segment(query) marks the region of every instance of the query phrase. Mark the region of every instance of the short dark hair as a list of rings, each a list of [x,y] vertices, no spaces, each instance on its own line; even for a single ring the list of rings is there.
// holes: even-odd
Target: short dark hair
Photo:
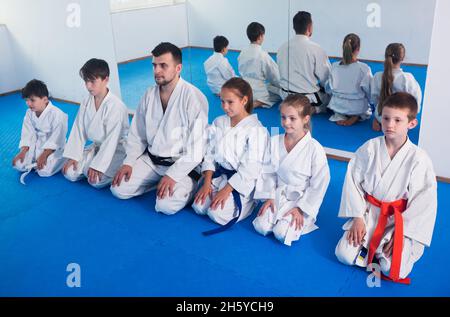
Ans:
[[[393,94],[386,98],[386,99],[382,105],[382,109],[386,108],[386,107],[390,108],[399,109],[408,109],[408,117],[409,121],[416,119],[418,111],[418,104],[416,98],[410,94],[405,92],[398,92]]]
[[[172,56],[174,60],[177,64],[182,64],[182,52],[180,48],[173,44],[168,42],[162,42],[155,47],[152,52],[151,52],[154,57],[158,57],[167,53],[171,53]]]
[[[47,97],[48,99],[49,95],[48,88],[44,82],[39,80],[34,79],[29,82],[26,85],[21,91],[22,97],[24,99],[30,98],[33,96],[41,98]]]
[[[265,29],[263,25],[257,22],[253,22],[249,24],[247,28],[247,36],[251,42],[253,42],[257,41],[260,36],[264,34],[265,34]]]
[[[226,37],[222,36],[216,36],[213,41],[214,49],[215,52],[221,52],[224,48],[228,47],[229,43],[228,39]]]
[[[296,34],[305,34],[308,28],[308,26],[312,24],[312,18],[310,13],[305,11],[300,11],[294,16],[293,20],[293,24]]]
[[[109,77],[110,73],[110,70],[108,64],[105,60],[93,58],[86,62],[80,70],[79,73],[81,77],[84,81],[92,81],[98,78],[100,78],[103,80],[108,77]]]

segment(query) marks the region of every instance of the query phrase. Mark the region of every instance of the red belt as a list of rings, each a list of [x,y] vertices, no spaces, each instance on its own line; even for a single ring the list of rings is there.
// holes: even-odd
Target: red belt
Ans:
[[[366,194],[366,198],[369,203],[380,208],[380,213],[377,225],[369,245],[368,260],[368,264],[372,263],[376,251],[379,246],[384,234],[388,218],[390,216],[394,215],[394,224],[395,222],[393,248],[391,265],[389,278],[382,274],[382,279],[404,284],[410,284],[410,278],[401,279],[399,278],[400,272],[403,243],[404,236],[403,235],[403,221],[402,212],[405,211],[407,204],[407,200],[402,199],[392,202],[384,202],[380,201],[368,194]]]

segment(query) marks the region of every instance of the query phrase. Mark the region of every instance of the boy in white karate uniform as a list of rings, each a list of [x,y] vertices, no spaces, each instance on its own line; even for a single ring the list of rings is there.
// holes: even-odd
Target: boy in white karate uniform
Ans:
[[[396,92],[406,92],[412,95],[416,98],[418,105],[418,113],[420,112],[422,99],[422,92],[419,84],[411,73],[405,72],[401,69],[401,65],[405,57],[406,51],[404,45],[400,43],[392,43],[387,46],[385,53],[384,72],[377,72],[372,79],[371,88],[371,103],[376,106],[374,113],[373,130],[377,131],[381,130],[381,106],[386,98]]]
[[[310,40],[313,32],[313,24],[310,12],[300,11],[293,17],[293,23],[296,36],[281,46],[278,51],[277,58],[280,74],[281,95],[283,99],[289,94],[299,93],[308,97],[313,107],[315,113],[325,112],[330,98],[324,91],[324,86],[329,76],[331,66],[327,55],[323,49],[317,44]]]
[[[371,96],[371,87],[372,73],[370,67],[366,64],[358,61],[358,56],[360,49],[360,39],[358,35],[351,33],[345,37],[343,45],[343,57],[342,61],[334,62],[332,66],[329,79],[326,84],[326,92],[332,95],[328,108],[334,111],[334,115],[330,117],[329,121],[334,121],[339,125],[346,126],[350,126],[361,120],[365,120],[371,118],[372,112],[369,103]]]
[[[121,199],[128,199],[148,192],[157,185],[157,196],[155,210],[168,215],[172,215],[183,209],[192,198],[200,176],[197,170],[205,155],[206,140],[204,136],[208,123],[208,103],[206,98],[197,88],[183,80],[180,76],[182,68],[182,53],[180,49],[171,43],[161,43],[152,52],[155,81],[157,85],[149,88],[143,97],[133,119],[127,141],[127,155],[111,186],[112,194]]]
[[[246,49],[242,50],[238,58],[239,67],[239,71],[243,79],[245,79],[251,85],[253,92],[254,104],[254,108],[261,107],[270,108],[277,102],[281,100],[280,95],[280,77],[278,67],[275,61],[271,58],[269,54],[262,49],[262,44],[264,41],[265,33],[265,29],[263,25],[257,22],[251,22],[247,28],[247,35],[251,43]]]
[[[285,134],[277,135],[271,138],[270,147],[266,150],[264,169],[257,181],[254,198],[265,201],[253,223],[255,230],[261,234],[266,235],[272,232],[279,241],[289,246],[295,241],[299,240],[300,236],[312,232],[318,228],[315,224],[317,216],[330,180],[330,174],[326,154],[322,146],[316,140],[311,137],[310,122],[312,107],[307,97],[297,94],[288,96],[282,103],[280,108],[282,125],[285,130]]]
[[[344,264],[366,266],[377,260],[384,278],[402,283],[409,283],[408,276],[423,253],[426,246],[430,246],[437,212],[437,183],[431,160],[424,151],[412,143],[407,136],[408,131],[417,125],[416,117],[418,109],[417,101],[411,94],[401,92],[393,94],[386,99],[382,107],[382,127],[384,135],[370,140],[357,150],[355,157],[349,163],[343,189],[339,217],[351,218],[343,227],[345,231],[335,250],[337,258]]]
[[[204,69],[207,76],[207,83],[210,89],[215,95],[219,95],[222,85],[228,80],[236,76],[234,70],[228,60],[225,56],[227,55],[229,42],[228,39],[223,36],[216,36],[213,41],[214,49],[215,52],[204,62]]]
[[[42,81],[36,80],[32,80],[22,89],[22,96],[26,101],[26,103],[29,108],[24,117],[19,147],[20,151],[13,160],[12,164],[15,169],[21,172],[27,172],[34,168],[36,169],[39,176],[44,177],[49,177],[60,171],[64,163],[63,154],[68,126],[68,119],[67,115],[49,101],[49,95],[47,87]]]
[[[256,180],[262,169],[263,155],[268,142],[268,132],[258,119],[256,114],[251,115],[253,100],[251,85],[241,78],[233,78],[226,82],[222,88],[221,93],[222,107],[226,114],[215,119],[209,130],[207,150],[202,166],[202,171],[204,175],[203,187],[197,193],[193,208],[198,214],[203,215],[207,214],[214,222],[224,226],[230,226],[234,223],[244,219],[251,214],[255,206],[253,195]]]
[[[124,145],[129,126],[128,111],[123,102],[108,89],[109,75],[109,67],[106,61],[98,59],[91,59],[81,68],[80,73],[90,94],[81,104],[64,152],[64,157],[68,159],[63,169],[63,173],[68,180],[75,182],[87,177],[89,184],[96,188],[102,188],[110,185],[116,172],[120,167],[125,156]],[[93,142],[86,146],[87,141]]]

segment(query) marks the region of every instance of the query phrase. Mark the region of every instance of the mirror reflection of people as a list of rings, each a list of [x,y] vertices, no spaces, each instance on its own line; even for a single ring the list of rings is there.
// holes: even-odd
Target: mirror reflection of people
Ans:
[[[214,52],[204,63],[204,69],[207,76],[207,84],[211,91],[217,96],[220,94],[221,88],[226,81],[236,76],[233,68],[226,57],[228,50],[229,42],[227,38],[223,36],[216,36],[213,41],[214,48]]]
[[[376,106],[374,113],[375,117],[372,126],[374,131],[381,131],[381,107],[380,107],[389,96],[396,92],[408,92],[416,98],[418,105],[418,113],[421,109],[422,93],[420,86],[414,77],[414,75],[401,69],[401,65],[405,57],[406,51],[404,45],[400,43],[392,43],[387,46],[385,51],[384,72],[378,72],[374,75],[371,87],[372,90],[371,95],[372,101],[370,102]]]
[[[358,61],[358,55],[360,51],[360,39],[358,35],[351,33],[346,36],[343,43],[343,59],[332,64],[332,66],[329,79],[326,84],[326,92],[332,96],[328,107],[335,113],[330,117],[330,121],[335,121],[338,125],[347,126],[352,125],[359,121],[371,119],[372,111],[369,104],[371,89],[372,73],[370,67],[366,64]]]
[[[324,86],[329,77],[331,66],[326,52],[316,43],[310,39],[313,33],[313,21],[309,12],[300,11],[293,17],[293,24],[296,35],[280,47],[277,54],[277,62],[279,67],[280,75],[281,94],[283,99],[288,95],[298,93],[305,95],[310,101],[313,107],[315,113],[325,112],[330,98],[324,91]]]
[[[251,43],[247,48],[243,49],[238,57],[239,69],[240,74],[252,87],[254,99],[254,108],[262,107],[269,108],[281,100],[280,95],[280,78],[278,66],[269,54],[261,48],[265,37],[265,29],[263,25],[257,22],[251,22],[247,28],[247,36]]]

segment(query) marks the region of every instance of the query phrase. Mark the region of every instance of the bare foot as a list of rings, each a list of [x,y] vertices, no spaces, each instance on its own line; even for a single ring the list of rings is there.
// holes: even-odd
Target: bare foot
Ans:
[[[350,126],[354,124],[359,121],[359,116],[352,116],[346,120],[343,120],[342,125],[345,126]]]
[[[261,102],[257,100],[255,102],[254,100],[253,108],[258,108],[264,106],[262,105],[266,105],[266,104]]]
[[[372,129],[375,131],[381,131],[381,126],[377,119],[375,118],[374,117],[372,125]]]

